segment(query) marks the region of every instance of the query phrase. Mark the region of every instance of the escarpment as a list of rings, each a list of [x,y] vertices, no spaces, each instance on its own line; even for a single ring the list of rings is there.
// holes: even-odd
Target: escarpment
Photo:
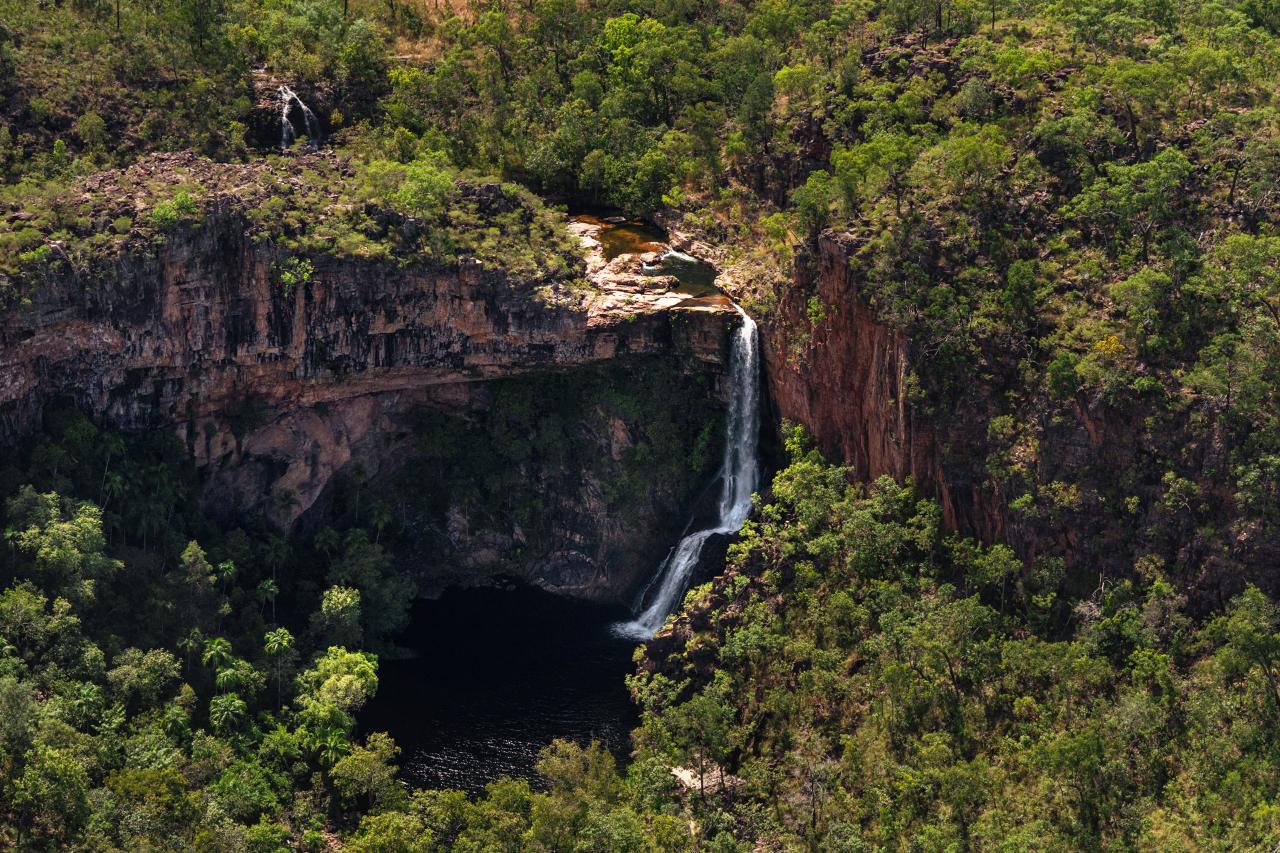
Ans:
[[[828,230],[821,236],[813,253],[801,261],[761,325],[768,389],[777,419],[803,424],[826,457],[851,466],[854,476],[867,483],[881,476],[910,481],[939,503],[945,527],[990,543],[1008,543],[1031,572],[1061,575],[1068,587],[1085,596],[1109,578],[1132,575],[1135,566],[1157,567],[1175,576],[1200,607],[1232,596],[1248,581],[1275,590],[1277,581],[1270,568],[1280,551],[1280,539],[1241,504],[1226,473],[1227,456],[1213,419],[1193,405],[1163,410],[1151,394],[1110,394],[1082,387],[1064,398],[1021,392],[1030,356],[983,345],[977,360],[950,377],[946,394],[938,393],[941,369],[932,362],[930,337],[881,318],[867,284],[859,279],[855,238]],[[1200,540],[1194,525],[1212,524],[1236,532],[1220,544]],[[1196,498],[1170,500],[1175,487]]]
[[[868,482],[885,475],[899,481],[910,479],[925,494],[938,501],[946,528],[990,542],[1009,542],[1029,563],[1041,556],[1063,557],[1068,568],[1101,557],[1115,570],[1126,570],[1133,554],[1096,548],[1099,542],[1115,542],[1120,532],[1103,530],[1082,516],[1072,525],[1038,525],[1010,510],[1009,503],[1018,493],[988,469],[988,422],[998,411],[998,383],[970,385],[943,406],[929,405],[920,380],[931,369],[927,348],[905,329],[880,319],[851,262],[857,247],[851,236],[830,231],[822,234],[812,255],[797,263],[794,280],[783,291],[764,328],[769,391],[779,419],[804,425],[826,457],[850,466],[857,479]],[[1121,450],[1104,444],[1086,406],[1077,405],[1078,421],[1038,418],[1049,426],[1026,460],[1031,479],[1092,478]]]
[[[782,292],[782,298],[766,324],[765,352],[771,397],[781,419],[804,424],[825,456],[851,466],[859,477],[869,480],[885,475],[901,480],[909,477],[927,486],[943,486],[947,480],[939,464],[935,428],[908,404],[905,384],[912,369],[910,341],[906,333],[880,321],[861,293],[847,261],[851,246],[843,235],[825,233],[811,262],[797,266],[794,283]],[[957,508],[945,488],[937,489],[949,525],[958,526]]]
[[[610,480],[625,476],[646,439],[644,423],[666,416],[642,408],[683,405],[709,423],[678,423],[686,432],[669,452],[683,454],[714,418],[728,331],[739,321],[730,306],[586,274],[580,250],[570,251],[565,269],[533,279],[470,256],[431,260],[364,257],[312,248],[290,251],[254,232],[251,205],[228,186],[262,176],[185,158],[213,185],[199,212],[161,236],[130,234],[87,261],[60,245],[0,320],[0,439],[11,444],[37,428],[48,405],[68,402],[113,427],[128,431],[174,429],[186,444],[202,473],[210,513],[291,524],[313,508],[325,510],[341,478],[385,486],[407,463],[422,456],[424,410],[451,418],[448,428],[495,445],[485,413],[526,376],[535,388],[547,388],[548,377],[579,373],[593,380],[554,389],[588,415],[573,453],[600,458],[566,458],[559,448],[512,452],[513,490],[555,486],[547,523],[536,539],[512,517],[474,516],[465,500],[435,501],[421,525],[439,527],[430,558],[479,571],[502,571],[587,597],[625,599],[643,567],[661,556],[659,537],[676,525],[709,461],[662,480],[628,482],[638,493],[610,502]],[[601,375],[622,362],[663,378],[675,389],[699,389],[708,405],[693,408],[675,392],[622,401],[634,383]],[[85,196],[107,202],[117,178],[109,174],[87,180]],[[482,215],[493,191],[483,185],[459,190],[477,196]],[[168,173],[164,157],[141,166]],[[431,227],[402,221],[400,230]],[[407,514],[406,501],[387,501]]]
[[[785,290],[764,328],[770,394],[780,419],[804,425],[826,457],[849,465],[860,479],[870,481],[885,475],[899,481],[910,479],[939,501],[946,526],[997,542],[1008,535],[1004,509],[981,468],[984,424],[973,425],[982,412],[964,410],[944,419],[921,411],[915,384],[927,358],[906,331],[882,320],[862,290],[849,262],[855,247],[850,236],[829,231],[823,234],[813,255],[797,265],[794,281]]]

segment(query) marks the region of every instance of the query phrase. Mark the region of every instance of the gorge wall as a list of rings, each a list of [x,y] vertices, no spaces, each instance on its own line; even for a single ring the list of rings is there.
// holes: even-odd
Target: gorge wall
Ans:
[[[823,455],[851,466],[860,480],[872,480],[884,475],[900,481],[909,478],[941,503],[943,524],[992,542],[1010,534],[1003,498],[981,468],[985,421],[969,418],[982,412],[954,412],[944,420],[923,414],[911,399],[913,373],[924,368],[908,334],[879,320],[850,267],[851,241],[847,234],[826,231],[819,239],[816,252],[797,263],[793,282],[779,293],[778,303],[764,327],[769,391],[778,419],[805,425]]]
[[[1248,581],[1273,590],[1276,541],[1260,524],[1240,522],[1232,495],[1213,485],[1201,486],[1204,497],[1194,503],[1170,500],[1170,470],[1150,462],[1177,458],[1189,483],[1211,483],[1224,465],[1222,447],[1186,412],[1164,413],[1141,397],[1117,400],[1083,388],[1066,402],[1025,395],[1014,405],[1004,393],[1017,384],[1017,359],[991,351],[969,368],[973,380],[961,383],[944,402],[928,393],[929,353],[909,332],[880,320],[851,263],[856,247],[847,235],[826,231],[810,256],[802,259],[761,326],[769,392],[776,418],[805,425],[825,457],[850,465],[856,478],[867,483],[882,475],[912,479],[925,495],[938,499],[946,527],[989,543],[1007,542],[1033,572],[1061,574],[1068,587],[1085,596],[1111,578],[1129,575],[1137,565],[1155,566],[1175,577],[1194,600],[1210,603],[1228,600]],[[1209,519],[1238,531],[1226,547],[1211,547],[1195,531]],[[1018,428],[1008,435],[999,428],[1001,416]]]
[[[908,368],[908,341],[903,333],[878,322],[861,295],[850,272],[845,245],[840,235],[825,233],[811,262],[797,264],[794,281],[783,292],[766,325],[765,350],[770,396],[780,418],[804,425],[824,455],[852,466],[860,480],[886,475],[900,480],[907,477],[932,486],[945,482],[938,463],[934,432],[907,404],[904,388]],[[956,524],[955,509],[946,489],[938,489],[949,524]],[[811,305],[822,306],[820,314],[809,310]]]
[[[947,445],[974,439],[967,451],[981,451],[981,436],[961,434],[972,429],[959,417],[942,424],[922,414],[910,399],[910,375],[919,368],[908,334],[880,321],[860,288],[848,261],[853,248],[847,235],[827,231],[821,237],[814,253],[797,264],[792,284],[783,290],[764,327],[768,385],[778,419],[803,424],[825,456],[851,466],[859,479],[870,481],[884,475],[899,480],[910,478],[940,502],[946,525],[993,541],[1006,534],[1004,512],[985,479],[968,464],[943,465]]]
[[[314,508],[323,513],[340,475],[357,471],[361,482],[384,483],[421,454],[423,411],[444,413],[453,429],[485,437],[497,382],[532,377],[533,387],[547,387],[547,376],[583,375],[583,394],[576,400],[572,380],[558,392],[592,415],[574,452],[597,454],[606,464],[592,465],[530,453],[512,461],[517,485],[557,484],[550,525],[530,551],[530,538],[510,526],[485,533],[486,518],[469,517],[465,499],[435,509],[452,524],[451,547],[433,557],[467,567],[512,573],[586,597],[623,599],[662,552],[654,537],[677,525],[705,464],[657,482],[630,481],[639,492],[621,515],[599,494],[646,438],[644,423],[670,419],[643,407],[683,406],[678,426],[690,432],[667,447],[677,456],[690,450],[700,430],[714,422],[727,333],[738,322],[734,311],[717,302],[640,289],[618,281],[566,277],[538,290],[465,256],[455,264],[418,265],[314,253],[308,280],[282,287],[276,248],[250,238],[243,204],[231,194],[212,198],[198,219],[162,241],[129,240],[112,257],[90,266],[60,265],[0,318],[0,440],[9,445],[35,430],[50,403],[69,403],[122,431],[176,429],[202,472],[207,508],[213,516],[266,519],[289,526]],[[690,407],[684,394],[626,396],[626,382],[600,379],[599,366],[625,363],[662,377],[672,388],[698,389],[709,405]],[[109,192],[110,176],[88,182],[85,192]]]
[[[1037,482],[1102,480],[1117,456],[1132,458],[1134,450],[1114,440],[1133,431],[1141,413],[1102,412],[1102,402],[1080,397],[1070,421],[1027,412],[1039,429],[1039,441],[1024,459],[1030,483],[995,477],[988,467],[990,417],[999,412],[999,383],[970,386],[962,399],[943,407],[925,406],[918,376],[929,369],[928,357],[906,331],[879,320],[850,263],[855,247],[847,234],[823,232],[813,253],[797,262],[793,281],[779,293],[778,302],[764,325],[768,386],[777,418],[804,425],[825,457],[850,465],[856,478],[866,483],[882,476],[911,480],[928,496],[939,501],[945,527],[987,542],[1008,542],[1029,564],[1042,555],[1061,557],[1067,570],[1085,563],[1126,572],[1132,565],[1134,536],[1124,551],[1115,548],[1126,535],[1085,512],[1065,513],[1053,518],[1031,518],[1011,512],[1009,504],[1022,487],[1034,491]]]

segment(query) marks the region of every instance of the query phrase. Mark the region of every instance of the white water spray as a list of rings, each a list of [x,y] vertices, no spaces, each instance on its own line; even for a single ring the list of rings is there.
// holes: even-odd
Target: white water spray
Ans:
[[[701,263],[698,259],[690,255],[673,248],[668,247],[662,256],[661,260],[674,259],[687,263]]]
[[[314,114],[294,91],[288,86],[282,84],[278,87],[281,127],[281,148],[287,150],[297,138],[296,129],[288,115],[295,103],[302,112],[307,136],[312,148],[318,147],[321,141],[320,125]]]
[[[613,631],[617,636],[633,640],[647,640],[657,632],[680,603],[706,543],[714,535],[734,534],[739,531],[749,515],[758,475],[757,444],[759,428],[757,325],[738,307],[743,322],[735,333],[730,359],[731,397],[726,422],[725,450],[720,474],[723,484],[717,521],[715,526],[688,534],[673,548],[642,598],[647,598],[651,589],[656,586],[651,602],[634,621],[614,624]]]

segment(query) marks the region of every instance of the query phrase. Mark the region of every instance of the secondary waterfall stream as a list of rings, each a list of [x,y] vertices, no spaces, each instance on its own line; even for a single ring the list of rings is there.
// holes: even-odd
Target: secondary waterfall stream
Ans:
[[[618,636],[634,640],[647,640],[655,634],[679,605],[699,562],[705,544],[712,536],[733,534],[739,531],[749,515],[757,482],[758,467],[757,450],[759,427],[759,376],[757,328],[749,316],[738,306],[742,321],[735,333],[730,358],[731,393],[726,420],[725,450],[720,475],[722,482],[717,521],[713,526],[686,534],[668,555],[642,597],[648,604],[634,620],[615,624],[612,629]]]
[[[281,148],[286,151],[297,138],[296,129],[289,115],[295,105],[301,110],[309,144],[315,149],[321,142],[322,133],[319,122],[315,115],[294,91],[286,85],[281,84],[278,88],[281,128]]]

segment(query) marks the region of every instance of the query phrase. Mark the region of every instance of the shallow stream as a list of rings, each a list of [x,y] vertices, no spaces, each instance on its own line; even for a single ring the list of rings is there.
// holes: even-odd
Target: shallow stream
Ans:
[[[644,266],[644,272],[653,275],[672,275],[680,282],[677,291],[693,296],[706,296],[717,292],[715,286],[716,270],[710,263],[674,250],[666,243],[667,235],[661,228],[641,220],[618,217],[598,217],[590,215],[571,216],[574,221],[586,222],[600,226],[599,238],[606,261],[624,254],[662,253],[657,263]]]

